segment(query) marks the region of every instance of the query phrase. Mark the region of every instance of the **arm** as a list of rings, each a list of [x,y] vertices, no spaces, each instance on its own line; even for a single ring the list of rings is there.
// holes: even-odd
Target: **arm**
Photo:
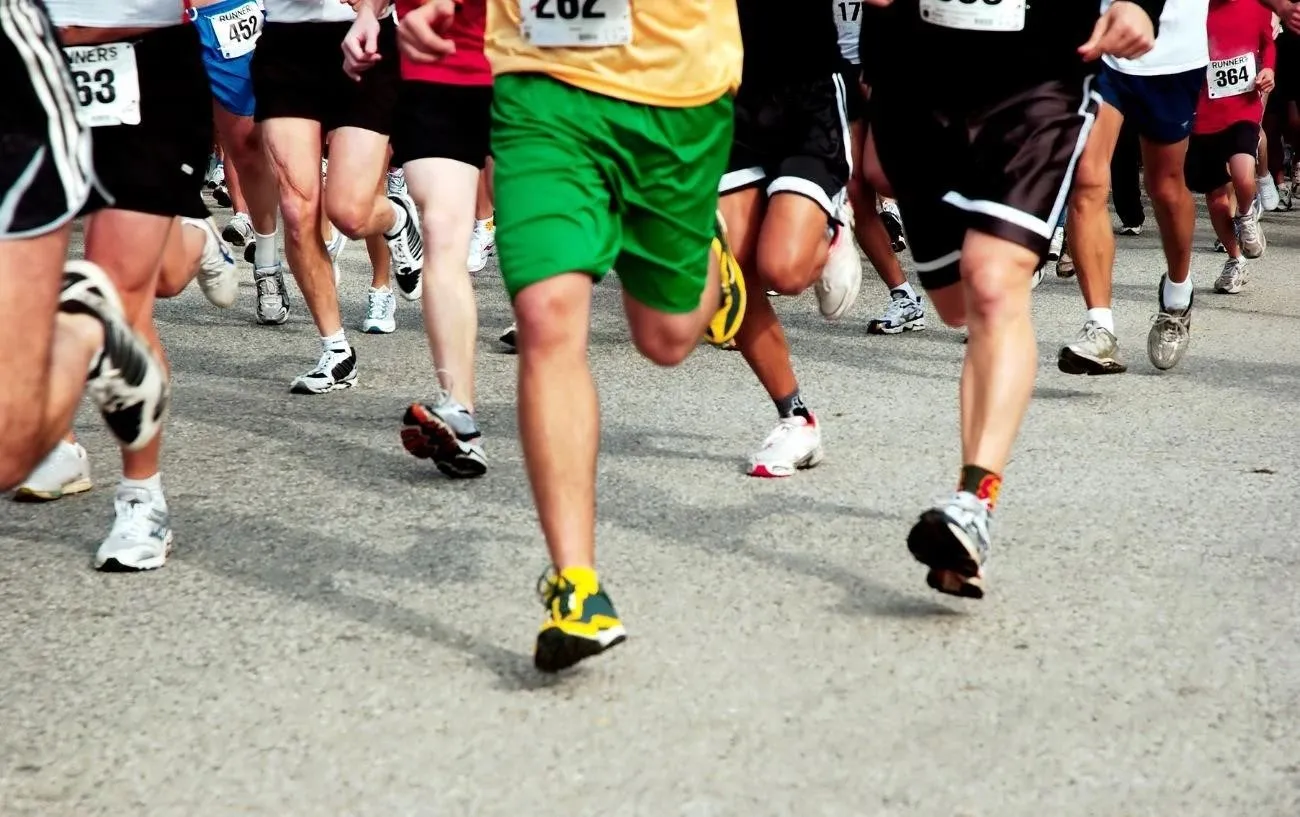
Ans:
[[[1271,17],[1265,20],[1261,32],[1260,52],[1261,56],[1261,70],[1276,70],[1277,54],[1276,43],[1272,35],[1273,29]]]
[[[1133,3],[1144,10],[1151,20],[1154,35],[1158,37],[1159,33],[1160,18],[1166,4],[1166,0],[1132,0]]]
[[[1264,7],[1277,14],[1286,28],[1296,34],[1300,34],[1300,4],[1291,0],[1258,0]]]

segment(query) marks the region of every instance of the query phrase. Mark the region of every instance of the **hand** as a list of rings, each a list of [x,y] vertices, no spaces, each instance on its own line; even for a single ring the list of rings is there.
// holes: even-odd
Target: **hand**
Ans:
[[[1142,8],[1126,0],[1117,0],[1098,21],[1088,42],[1078,48],[1078,52],[1085,61],[1093,61],[1104,55],[1130,59],[1142,56],[1155,46],[1154,23]]]
[[[429,0],[427,2],[406,14],[401,20],[398,31],[398,42],[403,55],[415,62],[430,63],[455,53],[455,43],[445,36],[453,21],[456,13],[456,3],[451,0]]]
[[[354,11],[358,11],[360,7],[364,0],[339,0],[340,3],[351,6]]]
[[[1255,85],[1256,90],[1262,93],[1270,93],[1276,86],[1275,77],[1275,73],[1273,69],[1266,68],[1257,74]]]
[[[1295,2],[1291,2],[1286,4],[1284,8],[1278,10],[1277,12],[1283,23],[1292,33],[1300,35],[1300,3]]]
[[[372,67],[380,61],[379,47],[380,23],[368,7],[362,7],[342,43],[344,62],[343,66],[346,74],[355,81],[360,81],[362,73]]]

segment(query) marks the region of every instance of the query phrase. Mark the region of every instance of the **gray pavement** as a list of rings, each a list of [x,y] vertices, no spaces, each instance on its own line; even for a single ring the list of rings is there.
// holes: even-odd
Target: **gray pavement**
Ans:
[[[319,346],[299,297],[286,327],[254,326],[249,269],[236,308],[217,312],[193,288],[157,311],[176,377],[163,471],[178,543],[170,564],[154,574],[97,575],[89,559],[110,524],[117,455],[90,410],[77,423],[94,462],[95,492],[47,506],[0,505],[0,813],[3,817],[435,815],[865,815],[887,817],[1294,817],[1300,813],[1300,601],[1296,498],[1300,493],[1300,212],[1267,217],[1271,249],[1238,297],[1208,291],[1221,263],[1202,219],[1194,264],[1200,291],[1190,354],[1176,371],[1157,374],[1144,357],[1161,258],[1155,234],[1120,240],[1116,309],[1129,374],[1088,380],[1057,373],[1054,351],[1082,322],[1077,284],[1050,278],[1035,293],[1042,371],[997,517],[987,599],[969,603],[932,594],[903,542],[915,514],[956,479],[959,334],[942,328],[890,339],[864,335],[885,294],[873,278],[855,312],[841,324],[822,323],[811,297],[781,302],[804,391],[826,426],[827,462],[786,482],[745,478],[743,460],[770,429],[775,413],[738,356],[703,348],[677,371],[656,370],[629,346],[614,280],[598,288],[591,355],[605,411],[599,485],[601,570],[631,633],[626,645],[557,679],[534,674],[530,651],[541,613],[532,588],[546,561],[521,464],[514,415],[514,361],[493,342],[510,315],[494,266],[475,279],[481,306],[480,410],[493,470],[483,481],[452,483],[401,451],[397,426],[405,404],[427,394],[433,379],[416,307],[403,303],[395,336],[351,335],[360,355],[360,387],[325,397],[289,396],[288,381],[315,362]],[[354,243],[345,257],[344,305],[350,327],[360,322],[367,279],[364,250]]]

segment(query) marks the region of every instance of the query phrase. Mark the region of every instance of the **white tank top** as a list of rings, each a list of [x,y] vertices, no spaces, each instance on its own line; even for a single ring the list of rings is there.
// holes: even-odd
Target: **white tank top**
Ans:
[[[351,21],[355,19],[355,13],[351,6],[341,0],[265,0],[265,14],[267,22],[277,23],[310,22],[336,22]]]
[[[181,24],[184,19],[184,0],[44,0],[51,20],[55,26],[82,26],[99,28],[162,27]]]
[[[1143,76],[1164,76],[1203,68],[1209,64],[1208,34],[1207,25],[1209,0],[1167,0],[1160,21],[1159,31],[1155,47],[1145,55],[1135,60],[1118,59],[1108,56],[1104,57],[1105,62],[1113,68],[1125,74]],[[1104,13],[1111,4],[1111,0],[1104,0],[1102,7]]]
[[[860,64],[859,45],[860,32],[861,26],[862,0],[832,0],[833,12],[837,27],[839,47],[844,58],[853,65]]]

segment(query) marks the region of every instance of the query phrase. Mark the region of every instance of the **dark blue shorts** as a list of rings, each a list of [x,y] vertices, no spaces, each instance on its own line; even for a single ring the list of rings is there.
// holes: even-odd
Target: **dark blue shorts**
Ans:
[[[1141,137],[1158,144],[1174,144],[1187,139],[1190,135],[1206,72],[1204,67],[1170,75],[1148,76],[1126,74],[1104,64],[1096,87],[1104,102],[1118,109],[1128,122],[1133,123]]]
[[[192,12],[202,45],[203,58],[214,98],[224,109],[237,116],[252,116],[255,109],[255,99],[251,74],[252,51],[262,31],[263,15],[257,0],[223,0],[217,3]]]

